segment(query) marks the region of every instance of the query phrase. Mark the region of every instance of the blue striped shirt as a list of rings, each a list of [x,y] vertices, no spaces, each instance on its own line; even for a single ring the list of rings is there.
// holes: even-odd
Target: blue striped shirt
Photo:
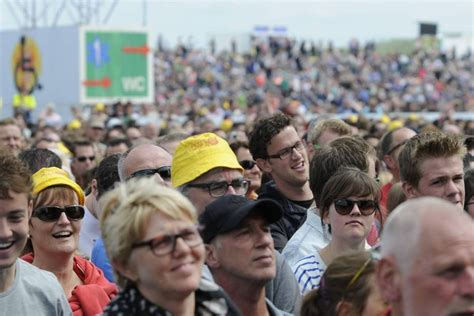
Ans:
[[[322,275],[326,269],[326,265],[321,258],[318,251],[316,254],[310,255],[302,258],[295,263],[292,267],[294,273],[300,287],[301,293],[304,294],[311,290],[319,287],[320,282]]]

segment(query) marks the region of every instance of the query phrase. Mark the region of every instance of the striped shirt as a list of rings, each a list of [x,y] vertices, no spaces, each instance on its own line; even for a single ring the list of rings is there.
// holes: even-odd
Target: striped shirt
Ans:
[[[315,254],[304,257],[295,263],[292,267],[292,269],[299,284],[301,293],[305,294],[311,290],[319,287],[320,281],[323,274],[326,269],[326,265],[321,258],[319,252]]]

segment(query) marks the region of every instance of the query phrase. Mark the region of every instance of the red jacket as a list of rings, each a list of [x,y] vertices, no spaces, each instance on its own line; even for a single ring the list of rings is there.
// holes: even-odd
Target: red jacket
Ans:
[[[104,277],[103,272],[92,263],[85,259],[79,256],[74,256],[74,271],[84,284],[75,287],[68,300],[74,316],[85,316],[101,314],[104,308],[117,293],[117,287],[112,283],[111,283]],[[32,264],[34,258],[34,254],[30,253],[22,257],[22,259]]]

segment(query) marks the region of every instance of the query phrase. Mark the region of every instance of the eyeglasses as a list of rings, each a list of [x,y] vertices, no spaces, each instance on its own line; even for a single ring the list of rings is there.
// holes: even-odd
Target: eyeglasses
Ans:
[[[336,212],[341,215],[347,215],[351,213],[356,203],[362,215],[368,216],[374,213],[378,207],[378,203],[373,200],[363,200],[355,201],[348,199],[339,199],[334,201],[334,204]]]
[[[171,167],[169,166],[164,166],[159,168],[153,169],[145,169],[137,171],[133,173],[132,174],[130,178],[137,177],[150,177],[157,173],[158,173],[163,180],[170,180],[171,178]]]
[[[87,160],[93,161],[95,160],[95,156],[80,156],[75,158],[80,162],[85,162]]]
[[[146,246],[150,248],[154,255],[159,256],[163,256],[174,252],[176,247],[177,239],[180,238],[191,248],[195,247],[202,244],[203,242],[199,233],[199,226],[192,226],[185,229],[177,234],[171,234],[161,235],[146,241],[139,242],[132,245],[132,249],[138,248]]]
[[[250,181],[242,179],[236,179],[228,183],[226,181],[216,182],[205,183],[193,184],[188,184],[187,187],[193,187],[198,188],[207,189],[211,197],[219,197],[225,195],[231,185],[234,188],[236,195],[244,195],[248,192]]]
[[[57,221],[60,217],[63,212],[64,212],[69,220],[80,220],[84,217],[85,211],[84,207],[80,205],[71,205],[62,207],[58,206],[43,206],[38,208],[33,211],[32,216],[37,218],[43,221],[50,222]]]
[[[293,146],[282,149],[281,151],[276,154],[272,155],[267,155],[267,158],[274,158],[274,159],[278,158],[282,160],[283,160],[293,155],[293,150],[295,149],[299,152],[300,152],[305,149],[303,143],[298,141],[298,142],[293,145]]]
[[[251,170],[256,164],[256,162],[255,161],[247,160],[241,160],[243,161],[239,161],[239,164],[246,170]]]
[[[409,139],[407,139],[394,146],[388,151],[387,151],[386,155],[389,155],[393,153],[394,151],[407,143]]]

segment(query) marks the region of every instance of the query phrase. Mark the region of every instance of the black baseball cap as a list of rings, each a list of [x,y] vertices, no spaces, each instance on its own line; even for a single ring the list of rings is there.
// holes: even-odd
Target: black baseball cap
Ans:
[[[204,211],[199,218],[200,224],[204,227],[201,232],[202,237],[205,243],[209,243],[214,238],[218,235],[229,232],[239,227],[242,221],[251,213],[257,212],[267,219],[268,223],[273,223],[279,220],[282,216],[283,210],[279,203],[271,199],[267,199],[251,200],[243,196],[233,195],[225,195],[208,204]]]

